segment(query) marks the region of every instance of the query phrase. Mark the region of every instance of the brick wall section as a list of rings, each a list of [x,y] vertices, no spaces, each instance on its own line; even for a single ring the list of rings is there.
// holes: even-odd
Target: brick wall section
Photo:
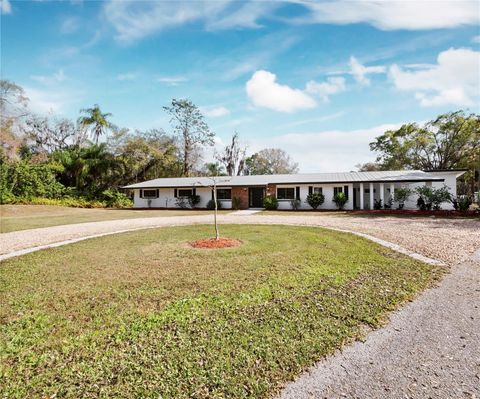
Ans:
[[[267,187],[266,192],[266,196],[272,196],[276,197],[276,185],[274,184],[268,184]]]
[[[248,203],[249,197],[249,192],[247,187],[232,187],[232,193],[231,191],[232,199],[236,197],[240,198],[241,202],[240,210],[241,209],[248,209],[249,205]]]

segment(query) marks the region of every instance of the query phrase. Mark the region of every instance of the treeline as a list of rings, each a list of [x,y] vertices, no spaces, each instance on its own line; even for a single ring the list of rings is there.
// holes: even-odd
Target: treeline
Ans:
[[[428,170],[467,169],[466,173],[458,181],[458,194],[471,196],[480,190],[480,114],[468,114],[463,111],[457,111],[440,115],[435,119],[420,125],[416,123],[403,124],[399,129],[386,131],[383,135],[378,136],[370,145],[370,149],[378,154],[376,162],[357,165],[360,171],[391,170],[411,169]]]
[[[216,153],[214,162],[203,162],[202,152],[208,146],[213,146],[215,135],[210,129],[198,107],[189,100],[174,100],[162,109],[171,117],[168,132],[162,129],[138,130],[133,131],[114,125],[112,114],[104,112],[98,105],[80,110],[79,118],[75,121],[51,115],[47,116],[36,115],[29,109],[28,100],[23,89],[14,83],[2,80],[0,86],[1,135],[0,162],[0,203],[54,203],[77,206],[131,206],[131,200],[119,188],[124,185],[155,178],[200,175],[225,175],[291,173],[298,171],[298,167],[285,152],[279,149],[266,149],[247,157],[246,147],[241,145],[238,133],[233,134],[231,142],[221,151]]]
[[[131,130],[116,126],[113,122],[113,115],[102,110],[98,105],[80,110],[78,119],[74,121],[52,115],[37,115],[31,111],[24,90],[14,83],[0,79],[0,203],[55,203],[78,206],[131,206],[131,199],[120,190],[120,186],[155,178],[200,175],[218,176],[222,175],[285,174],[298,172],[298,165],[282,149],[268,148],[247,156],[247,147],[240,142],[239,134],[235,131],[230,141],[221,151],[215,152],[213,161],[204,162],[202,155],[206,147],[213,146],[215,138],[199,108],[188,99],[174,99],[162,109],[171,118],[167,129]],[[441,115],[437,118],[422,125],[411,123],[378,136],[369,146],[378,156],[375,162],[357,166],[361,170],[383,170],[412,169],[431,170],[465,168],[469,171],[463,176],[457,189],[459,194],[472,194],[480,190],[480,116],[458,111]]]

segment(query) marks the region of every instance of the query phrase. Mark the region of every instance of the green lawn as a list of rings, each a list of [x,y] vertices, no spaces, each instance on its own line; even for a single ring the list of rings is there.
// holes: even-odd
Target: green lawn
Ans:
[[[188,241],[211,236],[212,226],[193,226],[139,231],[86,240],[72,245],[37,252],[2,262],[0,270],[0,398],[98,398],[269,398],[304,369],[349,341],[361,336],[365,325],[376,327],[386,320],[387,313],[432,283],[440,274],[440,269],[414,260],[352,235],[315,228],[253,225],[249,226],[221,226],[222,236],[241,239],[244,244],[239,247],[220,250],[201,250],[188,247]]]
[[[192,215],[205,214],[212,211],[200,210],[145,210],[96,208],[92,209],[42,205],[0,205],[0,233],[4,233],[13,231],[68,224],[108,220],[138,218],[147,217],[170,216]],[[226,210],[221,212],[230,212]]]

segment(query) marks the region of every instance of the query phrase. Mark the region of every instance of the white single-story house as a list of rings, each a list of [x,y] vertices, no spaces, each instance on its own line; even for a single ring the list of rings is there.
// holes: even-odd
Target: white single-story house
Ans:
[[[236,198],[240,209],[255,208],[263,208],[263,198],[268,195],[275,196],[279,202],[279,209],[291,209],[291,200],[300,199],[300,209],[311,209],[305,200],[309,193],[320,192],[324,195],[325,201],[318,209],[335,209],[334,194],[338,192],[344,192],[348,199],[344,209],[374,209],[375,200],[382,200],[383,205],[393,198],[395,190],[402,187],[408,187],[412,189],[424,185],[440,188],[446,185],[452,195],[456,197],[456,179],[466,171],[462,170],[438,170],[434,171],[409,170],[393,171],[322,173],[265,175],[235,176],[216,177],[217,187],[217,198],[222,204],[222,208],[232,208],[232,198]],[[178,178],[159,178],[122,187],[134,191],[134,208],[179,208],[179,198],[197,195],[201,198],[196,206],[204,209],[212,198],[212,179],[208,177],[180,177]],[[418,196],[414,194],[404,205],[404,209],[415,209]],[[444,203],[441,209],[452,209],[452,203]]]

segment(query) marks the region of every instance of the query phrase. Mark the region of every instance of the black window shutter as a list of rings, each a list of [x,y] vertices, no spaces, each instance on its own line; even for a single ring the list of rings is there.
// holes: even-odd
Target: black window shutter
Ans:
[[[308,189],[308,193],[311,194],[313,193],[313,186],[309,186]]]
[[[143,191],[141,188],[140,193],[140,198],[143,198]]]
[[[349,188],[348,186],[344,186],[344,192],[347,199],[349,198]]]
[[[195,196],[196,194],[196,188],[193,188],[192,191],[192,195]]]
[[[211,190],[211,199],[214,200],[214,190]]]
[[[156,189],[156,198],[160,197],[159,196],[159,189]]]
[[[296,199],[300,199],[300,187],[297,186],[296,189]]]
[[[174,189],[174,197],[177,198],[178,194],[178,190],[176,189]]]

